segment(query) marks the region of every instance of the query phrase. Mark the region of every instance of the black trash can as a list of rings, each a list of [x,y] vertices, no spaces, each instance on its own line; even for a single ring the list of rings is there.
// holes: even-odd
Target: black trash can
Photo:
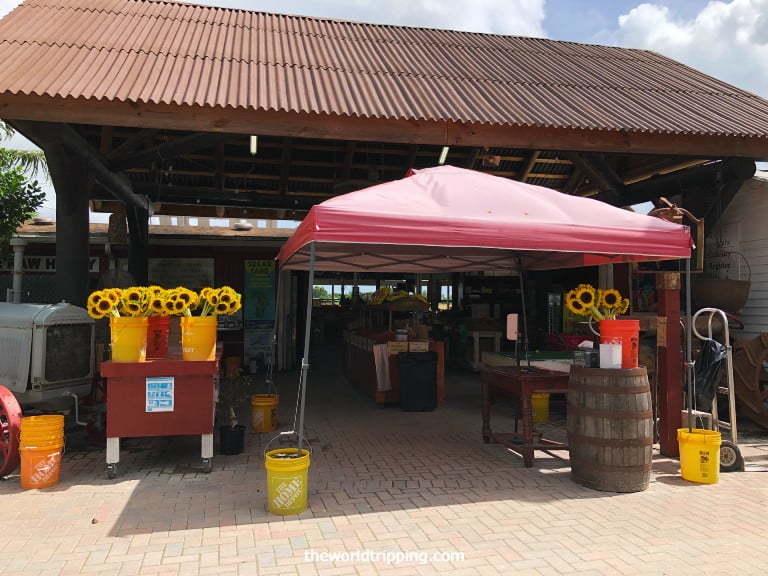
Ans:
[[[437,353],[433,351],[426,352],[401,352],[397,356],[400,386],[400,406],[403,411],[432,411],[436,409],[437,383]]]

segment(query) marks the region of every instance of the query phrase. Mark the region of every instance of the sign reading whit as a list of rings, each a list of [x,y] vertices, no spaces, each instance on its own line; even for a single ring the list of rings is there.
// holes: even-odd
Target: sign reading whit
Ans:
[[[56,273],[56,256],[24,256],[22,260],[22,271],[26,273]],[[14,266],[13,257],[8,258],[0,258],[0,272],[11,272]],[[89,273],[99,273],[99,257],[88,257]]]

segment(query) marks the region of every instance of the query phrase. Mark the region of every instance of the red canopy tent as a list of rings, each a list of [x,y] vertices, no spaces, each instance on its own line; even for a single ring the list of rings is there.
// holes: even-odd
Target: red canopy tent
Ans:
[[[611,206],[597,200],[567,195],[548,188],[531,185],[449,165],[415,171],[411,176],[333,198],[313,207],[277,256],[281,269],[310,269],[310,245],[315,245],[314,269],[332,271],[371,271],[426,272],[552,269],[613,263],[688,258],[693,244],[688,227]]]
[[[412,172],[405,178],[336,197],[314,206],[277,255],[280,268],[310,270],[303,363],[302,361],[299,455],[303,430],[304,397],[311,322],[312,290],[315,270],[337,271],[426,272],[553,269],[604,264],[689,258],[693,242],[688,227],[616,207],[592,199],[567,195],[548,188],[531,185],[471,170],[446,165]]]

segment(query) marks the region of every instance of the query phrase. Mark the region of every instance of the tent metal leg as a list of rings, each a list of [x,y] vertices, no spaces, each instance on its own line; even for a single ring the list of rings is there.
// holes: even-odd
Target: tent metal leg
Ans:
[[[312,306],[315,260],[315,247],[316,243],[312,242],[310,246],[310,257],[307,296],[307,302],[305,332],[304,349],[301,368],[300,387],[300,399],[299,416],[297,457],[302,457],[302,446],[304,438],[304,419],[307,379],[309,367],[309,355],[311,328]]]

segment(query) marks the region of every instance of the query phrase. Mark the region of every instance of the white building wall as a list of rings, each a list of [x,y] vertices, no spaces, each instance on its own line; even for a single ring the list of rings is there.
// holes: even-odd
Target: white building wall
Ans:
[[[768,330],[768,172],[758,172],[749,182],[745,183],[723,213],[720,225],[707,232],[708,242],[705,256],[708,266],[718,258],[710,259],[710,254],[715,254],[718,242],[722,251],[732,251],[742,254],[720,259],[721,263],[730,265],[721,269],[721,276],[733,279],[752,279],[748,299],[740,315],[745,326],[744,330],[733,334],[732,338],[749,340]]]

